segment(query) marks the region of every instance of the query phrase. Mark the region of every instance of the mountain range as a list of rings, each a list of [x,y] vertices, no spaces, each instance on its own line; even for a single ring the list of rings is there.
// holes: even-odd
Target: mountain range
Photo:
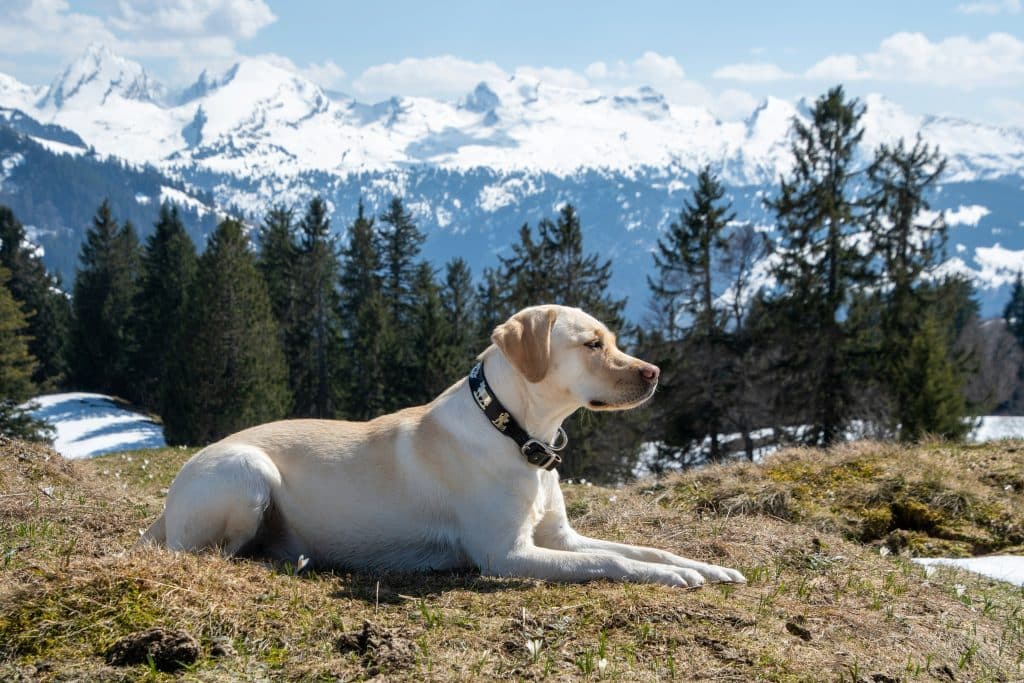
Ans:
[[[762,204],[790,168],[789,133],[793,117],[806,118],[811,102],[767,98],[743,121],[721,121],[703,107],[674,105],[646,86],[611,96],[588,90],[574,90],[519,76],[481,84],[455,101],[403,96],[371,104],[324,89],[296,74],[257,59],[244,59],[222,73],[203,72],[192,85],[177,92],[162,85],[139,65],[94,44],[46,86],[29,86],[0,73],[0,182],[0,202],[11,203],[45,251],[50,264],[71,278],[80,238],[108,180],[118,189],[114,209],[146,231],[155,218],[155,205],[166,198],[180,202],[192,221],[193,236],[200,241],[222,211],[243,211],[255,220],[274,202],[300,206],[317,192],[328,200],[336,230],[342,233],[361,197],[370,209],[382,208],[392,195],[402,195],[428,237],[425,254],[439,265],[456,254],[468,259],[476,271],[495,263],[521,224],[552,215],[564,201],[577,205],[583,221],[586,248],[614,258],[614,290],[630,297],[629,316],[640,320],[647,300],[645,277],[652,267],[651,249],[687,199],[700,165],[710,164],[725,180],[738,215],[770,231],[771,221]],[[920,135],[949,157],[948,170],[932,203],[951,225],[947,267],[970,275],[978,286],[985,313],[998,313],[1009,283],[1024,263],[1024,129],[992,126],[948,117],[913,115],[888,99],[866,96],[864,155],[881,143]],[[91,164],[100,194],[70,204],[66,196],[66,175]]]

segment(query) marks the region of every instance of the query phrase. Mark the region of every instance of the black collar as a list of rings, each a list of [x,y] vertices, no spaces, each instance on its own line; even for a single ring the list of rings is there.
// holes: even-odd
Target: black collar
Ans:
[[[482,361],[478,361],[471,370],[468,377],[469,385],[473,398],[489,420],[502,434],[514,440],[529,463],[547,470],[551,470],[561,463],[561,456],[557,453],[564,449],[568,440],[565,431],[559,426],[555,444],[547,444],[530,436],[518,423],[501,403],[490,388],[485,378]]]

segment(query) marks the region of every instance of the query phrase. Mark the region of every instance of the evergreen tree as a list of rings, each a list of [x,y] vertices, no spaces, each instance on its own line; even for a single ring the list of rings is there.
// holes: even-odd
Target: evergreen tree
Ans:
[[[331,235],[326,203],[318,196],[310,201],[306,213],[299,226],[299,238],[294,261],[294,288],[298,295],[292,304],[293,322],[286,349],[295,414],[302,417],[333,418],[338,409],[339,364],[341,360],[340,334],[338,314],[338,265],[335,240]]]
[[[10,272],[9,289],[28,320],[29,351],[38,361],[32,378],[42,391],[54,390],[65,381],[67,372],[67,347],[70,319],[70,304],[62,291],[59,279],[48,273],[38,252],[29,246],[25,229],[8,207],[0,205],[0,265]]]
[[[293,307],[299,296],[297,291],[294,273],[297,248],[295,241],[292,210],[278,204],[269,210],[258,232],[259,249],[258,266],[265,280],[274,313],[281,330],[281,340],[286,349],[285,331],[294,327],[294,314]]]
[[[37,388],[31,379],[37,362],[29,350],[29,338],[25,335],[28,325],[24,315],[9,288],[10,272],[0,265],[0,434],[25,439],[35,440],[45,438],[45,426],[31,417],[19,405],[34,394]]]
[[[414,357],[407,383],[411,391],[410,402],[414,404],[428,403],[452,383],[448,373],[451,362],[451,351],[445,310],[442,301],[440,288],[435,279],[433,268],[427,262],[421,262],[417,269],[413,287],[415,305],[414,324],[412,328],[413,346],[419,351]]]
[[[502,281],[503,268],[485,267],[482,272],[482,277],[477,286],[476,296],[479,308],[478,323],[476,327],[476,334],[479,349],[485,349],[490,343],[490,338],[493,331],[497,326],[509,318],[514,312],[508,304],[508,298],[506,294],[507,284]]]
[[[133,335],[136,347],[133,362],[133,398],[143,405],[161,414],[165,411],[166,391],[170,380],[169,369],[172,355],[182,352],[171,343],[185,324],[188,307],[187,297],[195,275],[197,264],[196,249],[181,220],[176,206],[165,202],[161,207],[154,231],[147,240],[142,259],[142,271],[139,288],[134,304]]]
[[[87,232],[80,253],[80,265],[74,286],[71,346],[71,371],[74,382],[79,388],[124,396],[131,395],[130,360],[133,354],[130,323],[137,286],[140,259],[138,239],[130,222],[119,228],[110,210],[109,204],[105,199],[93,220],[93,225]]]
[[[811,423],[804,440],[828,446],[841,438],[851,413],[851,400],[857,378],[851,374],[854,332],[844,321],[844,311],[858,285],[865,281],[866,261],[857,248],[856,239],[866,223],[853,194],[859,171],[854,166],[855,154],[863,134],[860,122],[865,110],[857,100],[847,100],[841,87],[835,87],[816,101],[808,126],[794,119],[794,169],[790,178],[782,178],[778,197],[766,203],[776,214],[780,236],[777,258],[773,271],[781,295],[775,306],[774,321],[779,347],[786,350],[778,369],[782,416]]]
[[[1018,271],[1011,292],[1011,296],[1004,309],[1003,316],[1009,330],[1017,340],[1020,345],[1024,348],[1024,277],[1020,271]]]
[[[473,285],[471,271],[466,261],[460,258],[454,258],[446,264],[445,280],[441,290],[441,301],[444,311],[447,328],[446,341],[447,355],[444,361],[443,375],[447,378],[447,384],[451,383],[467,372],[477,354],[483,351],[487,344],[480,342],[476,331],[480,317],[480,308],[476,291]],[[498,323],[491,327],[492,331]]]
[[[391,309],[392,318],[400,326],[411,318],[414,305],[412,291],[419,266],[418,257],[426,237],[415,224],[411,215],[405,208],[401,198],[395,197],[391,202],[388,209],[381,217],[380,239],[383,261],[384,276],[382,282],[382,292]]]
[[[365,420],[386,413],[392,407],[385,364],[397,345],[388,307],[382,294],[382,275],[383,265],[379,236],[374,226],[374,218],[366,216],[364,206],[360,200],[356,218],[348,230],[348,241],[341,249],[339,316],[342,327],[342,357],[346,364],[343,370],[342,414],[346,419]]]
[[[735,217],[728,202],[723,202],[726,190],[707,166],[698,173],[698,184],[691,201],[685,202],[678,221],[671,224],[665,240],[659,239],[654,258],[658,279],[648,278],[656,309],[665,317],[665,334],[670,342],[678,340],[684,342],[664,345],[670,357],[659,359],[659,364],[673,372],[661,374],[663,390],[673,396],[669,401],[675,408],[691,415],[684,422],[709,441],[708,456],[715,461],[720,458],[719,438],[729,398],[725,381],[730,376],[724,307],[718,303],[720,293],[715,288],[725,270],[725,262],[730,255],[726,232],[728,225]]]
[[[173,363],[174,382],[170,385],[168,408],[164,416],[166,438],[171,443],[205,444],[247,427],[285,417],[289,408],[286,364],[277,338],[276,327],[266,286],[258,270],[241,223],[233,219],[224,219],[210,238],[205,251],[198,261],[197,274],[188,298],[188,314],[176,346],[180,351]]]
[[[926,435],[935,435],[950,439],[962,439],[974,426],[966,417],[968,410],[963,390],[964,380],[950,354],[950,342],[934,315],[929,314],[919,326],[909,345],[909,350],[898,370],[902,379],[900,386],[906,393],[898,397],[902,407],[900,418],[899,435],[902,440],[915,441]]]
[[[425,236],[414,223],[411,214],[407,212],[400,198],[394,197],[388,209],[380,218],[381,223],[379,233],[381,248],[383,271],[381,294],[389,309],[390,329],[395,330],[415,330],[415,284],[420,266],[419,256]],[[393,341],[382,349],[384,353],[383,369],[389,397],[389,409],[395,409],[416,403],[417,391],[406,379],[415,373],[415,368],[419,362],[413,346]]]
[[[920,401],[922,389],[918,382],[942,377],[942,390],[951,391],[956,386],[957,398],[932,396],[948,410],[958,405],[965,412],[967,407],[963,397],[964,371],[950,356],[954,339],[952,330],[938,330],[931,301],[934,288],[927,285],[944,254],[947,227],[941,213],[929,219],[929,193],[934,192],[946,162],[937,152],[918,139],[909,150],[901,139],[895,146],[881,145],[868,172],[874,194],[868,225],[872,253],[876,256],[880,287],[874,297],[880,300],[878,333],[880,337],[875,372],[891,403],[891,427],[906,438],[917,438],[924,432],[952,435],[951,418],[941,409],[922,413]],[[924,368],[919,364],[929,360],[939,364],[935,369]],[[943,340],[947,343],[942,354],[932,348]],[[940,420],[941,424],[928,424],[927,417]],[[941,387],[931,386],[926,388],[933,392]],[[926,322],[936,329],[923,329]]]

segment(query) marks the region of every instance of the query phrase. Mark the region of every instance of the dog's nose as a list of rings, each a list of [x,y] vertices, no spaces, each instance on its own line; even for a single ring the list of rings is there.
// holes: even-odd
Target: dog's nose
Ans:
[[[660,375],[660,370],[656,365],[646,363],[640,366],[640,374],[645,380],[651,383],[657,382]]]

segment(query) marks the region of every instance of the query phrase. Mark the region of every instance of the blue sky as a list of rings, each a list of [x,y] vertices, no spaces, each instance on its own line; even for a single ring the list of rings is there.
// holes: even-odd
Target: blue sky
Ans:
[[[704,105],[727,119],[741,116],[768,94],[788,98],[818,94],[837,81],[856,94],[883,93],[914,112],[948,114],[1003,124],[1024,125],[1024,8],[1022,0],[863,0],[857,3],[733,1],[703,2],[636,0],[629,2],[571,1],[346,2],[245,0],[0,0],[0,70],[31,84],[46,83],[91,42],[104,42],[172,85],[186,85],[204,68],[223,69],[242,56],[262,57],[297,71],[326,87],[372,101],[396,94],[456,97],[478,81],[525,71],[550,82],[611,92],[644,84],[660,89],[675,103]]]

